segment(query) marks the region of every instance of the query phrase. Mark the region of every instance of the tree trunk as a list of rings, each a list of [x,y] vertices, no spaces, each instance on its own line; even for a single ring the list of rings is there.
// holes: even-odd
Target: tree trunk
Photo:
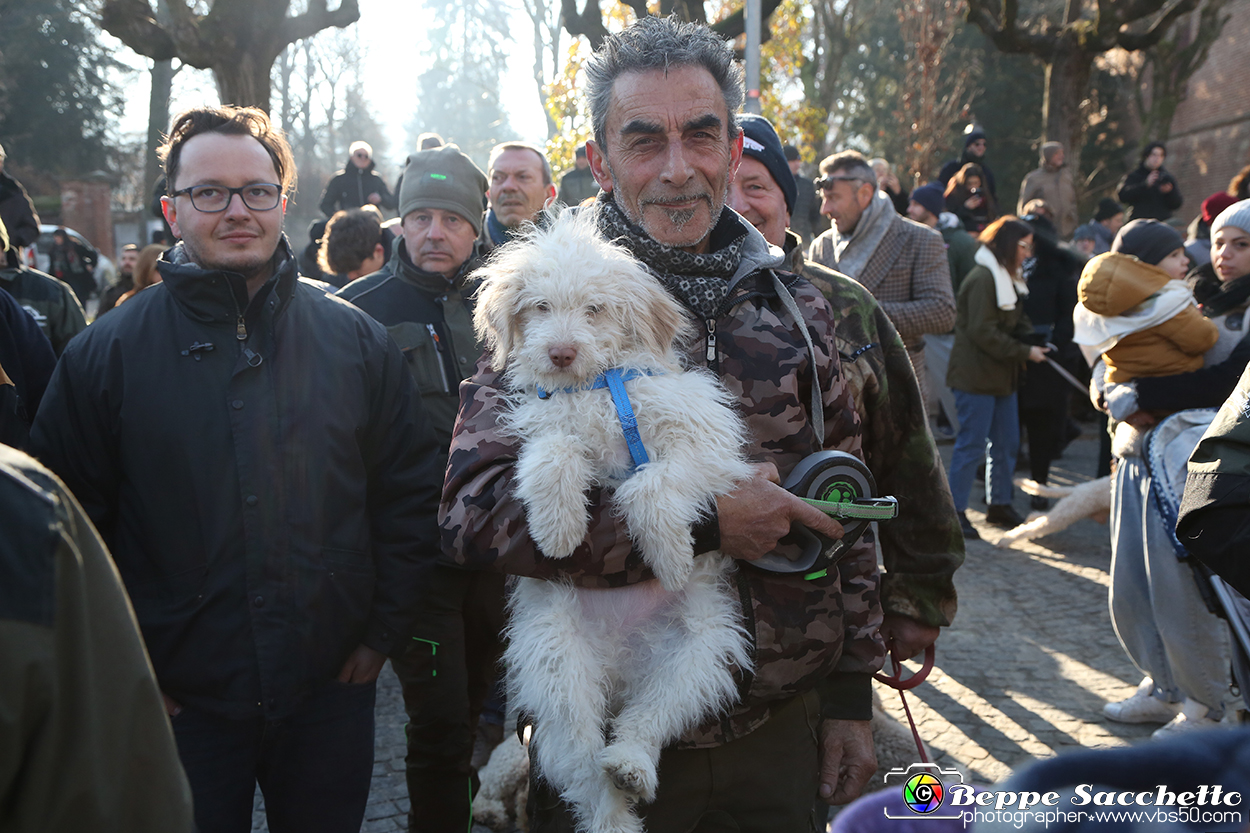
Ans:
[[[270,107],[270,74],[278,54],[259,54],[255,52],[244,52],[230,57],[233,59],[214,66],[213,71],[222,103],[239,106],[254,106],[268,113]]]
[[[162,135],[170,126],[169,103],[175,71],[170,60],[155,61],[151,70],[151,86],[145,160],[144,187],[144,200],[150,200],[157,181],[161,175],[161,165],[156,155],[156,149],[162,144]]]
[[[1074,174],[1074,179],[1079,180],[1081,148],[1083,144],[1084,124],[1083,102],[1087,97],[1095,54],[1081,49],[1072,37],[1067,32],[1045,67],[1045,90],[1043,106],[1044,140],[1060,142],[1065,150],[1067,166]]]

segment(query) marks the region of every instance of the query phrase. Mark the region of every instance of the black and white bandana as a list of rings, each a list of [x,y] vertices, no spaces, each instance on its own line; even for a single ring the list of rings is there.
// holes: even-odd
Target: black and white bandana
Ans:
[[[724,213],[709,235],[714,239],[731,236],[729,242],[708,253],[692,253],[658,243],[629,220],[610,194],[601,193],[597,205],[597,225],[604,237],[622,244],[637,258],[689,309],[704,320],[715,318],[729,290],[729,282],[739,267],[747,231],[738,224],[721,229],[727,217],[732,224],[733,213]]]

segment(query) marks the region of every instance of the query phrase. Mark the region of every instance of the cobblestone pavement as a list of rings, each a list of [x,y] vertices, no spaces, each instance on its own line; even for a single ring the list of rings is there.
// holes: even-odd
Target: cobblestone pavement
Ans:
[[[993,545],[1000,532],[983,524],[980,484],[969,513],[985,540],[969,543],[966,563],[955,575],[961,603],[954,626],[944,631],[939,641],[936,666],[927,682],[906,695],[921,734],[941,766],[957,766],[967,781],[982,784],[997,782],[1028,761],[1080,747],[1115,746],[1145,741],[1154,727],[1114,724],[1101,716],[1102,704],[1131,696],[1141,676],[1127,658],[1114,635],[1107,608],[1110,554],[1108,527],[1087,519],[1054,536],[1004,549]],[[403,770],[405,720],[398,682],[387,665],[379,684],[374,779],[363,833],[404,830],[408,806]],[[1074,442],[1052,469],[1052,482],[1061,485],[1092,479],[1098,440],[1085,437]],[[886,710],[904,722],[902,704],[896,692],[878,687]],[[254,830],[265,830],[262,805],[258,795]],[[1025,513],[1028,500],[1017,494],[1017,509]],[[945,445],[942,454],[949,461],[950,445]]]
[[[955,624],[939,637],[936,665],[928,680],[907,696],[921,736],[931,748],[936,763],[959,768],[967,782],[987,784],[1002,780],[1023,763],[1076,748],[1119,746],[1147,740],[1154,726],[1116,724],[1102,717],[1102,705],[1131,696],[1141,676],[1122,649],[1114,633],[1108,611],[1110,548],[1108,527],[1088,518],[1053,536],[1000,548],[994,543],[1002,532],[983,524],[982,484],[977,484],[968,514],[984,540],[968,542],[966,564],[955,574],[960,604]],[[1052,469],[1051,483],[1064,486],[1091,479],[1096,467],[1097,439],[1083,438],[1074,442]],[[905,722],[899,694],[878,685],[886,710]],[[1017,491],[1016,508],[1025,514],[1028,500]],[[943,456],[949,462],[950,446],[943,446]]]

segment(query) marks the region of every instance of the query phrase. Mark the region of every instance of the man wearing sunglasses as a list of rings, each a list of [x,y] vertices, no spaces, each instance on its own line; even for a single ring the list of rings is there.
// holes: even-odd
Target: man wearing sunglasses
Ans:
[[[131,598],[194,797],[199,833],[247,833],[256,785],[262,788],[271,832],[358,833],[362,822],[372,774],[374,683],[387,655],[399,655],[410,645],[412,603],[438,550],[435,517],[442,477],[432,432],[401,352],[379,322],[298,277],[296,258],[282,231],[286,197],[296,173],[287,141],[259,109],[224,107],[191,110],[177,117],[162,152],[169,192],[162,200],[166,218],[181,241],[157,263],[163,280],[106,316],[73,341],[53,375],[32,432],[32,449],[73,491],[107,543]]]
[[[328,183],[320,201],[320,210],[328,219],[337,211],[358,208],[364,205],[374,205],[382,209],[394,210],[397,206],[397,201],[383,179],[375,172],[371,146],[366,141],[354,141],[349,148],[348,163]]]
[[[816,183],[823,196],[821,211],[833,219],[833,227],[811,243],[809,259],[851,277],[872,293],[904,340],[923,391],[928,385],[924,354],[924,334],[949,332],[955,325],[955,304],[944,241],[934,230],[899,215],[889,197],[879,189],[875,173],[861,154],[851,150],[828,157],[820,164],[821,177]]]

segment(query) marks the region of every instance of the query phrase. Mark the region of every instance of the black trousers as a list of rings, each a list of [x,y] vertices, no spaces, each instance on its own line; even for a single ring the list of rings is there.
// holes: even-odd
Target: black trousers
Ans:
[[[171,721],[179,754],[193,792],[195,821],[198,833],[248,833],[252,828],[253,797],[258,783],[263,793],[269,829],[275,833],[358,833],[364,819],[373,769],[375,683],[356,685],[330,681],[316,691],[289,717],[273,721],[259,717],[235,721],[187,704]]]
[[[418,603],[422,611],[411,650],[392,664],[402,685],[405,708],[408,715],[406,773],[410,801],[409,830],[419,833],[463,833],[471,827],[471,803],[478,784],[470,765],[478,717],[495,677],[502,650],[501,633],[505,622],[504,575],[440,568]]]
[[[819,699],[813,691],[793,698],[756,731],[722,746],[703,749],[663,749],[658,767],[659,787],[656,802],[638,809],[648,833],[811,833],[817,830],[815,805],[819,779],[818,735]],[[572,815],[551,787],[537,777],[536,768],[532,765],[527,809],[532,833],[576,833]],[[536,737],[542,728],[535,727]]]

